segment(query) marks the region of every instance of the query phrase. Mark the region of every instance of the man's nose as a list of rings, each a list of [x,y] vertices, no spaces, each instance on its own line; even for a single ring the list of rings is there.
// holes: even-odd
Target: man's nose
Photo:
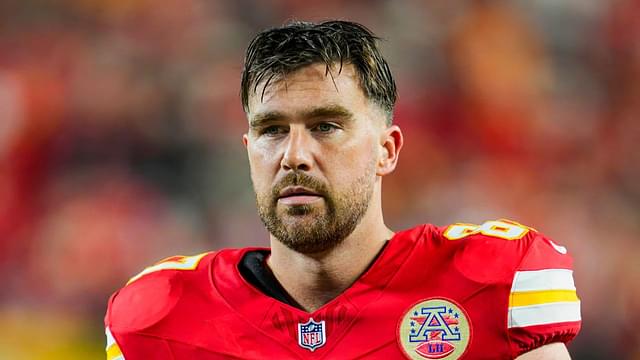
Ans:
[[[289,132],[285,150],[281,162],[281,168],[287,171],[298,170],[307,171],[311,169],[313,160],[311,149],[312,143],[311,135],[308,132],[306,128],[292,127],[291,127]]]

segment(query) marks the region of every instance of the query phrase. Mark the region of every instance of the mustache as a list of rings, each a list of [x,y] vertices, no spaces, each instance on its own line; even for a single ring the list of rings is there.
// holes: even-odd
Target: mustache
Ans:
[[[328,197],[328,189],[325,183],[309,175],[299,171],[295,171],[289,173],[284,177],[276,183],[272,190],[272,199],[276,200],[283,189],[289,186],[302,186],[307,188],[316,192],[320,195],[326,198]]]

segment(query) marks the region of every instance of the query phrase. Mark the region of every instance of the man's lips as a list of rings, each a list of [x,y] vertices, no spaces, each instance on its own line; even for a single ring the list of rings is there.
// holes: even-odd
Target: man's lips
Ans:
[[[322,199],[322,196],[318,193],[310,189],[304,187],[296,186],[287,187],[281,191],[278,198],[278,202],[285,205],[296,205],[309,204],[316,201]]]

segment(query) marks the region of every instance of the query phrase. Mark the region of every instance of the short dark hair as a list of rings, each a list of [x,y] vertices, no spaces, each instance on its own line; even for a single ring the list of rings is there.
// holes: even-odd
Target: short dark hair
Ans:
[[[333,20],[319,23],[293,21],[280,27],[268,29],[261,32],[252,40],[246,52],[241,84],[241,97],[244,110],[248,112],[248,107],[250,92],[257,93],[259,84],[266,79],[262,92],[262,97],[267,86],[273,81],[278,81],[288,74],[313,63],[325,63],[326,73],[332,77],[331,68],[339,64],[339,74],[344,64],[353,64],[360,79],[360,85],[368,99],[379,105],[387,114],[387,122],[391,123],[393,110],[397,95],[396,86],[388,65],[377,46],[380,39],[364,26],[354,22]]]

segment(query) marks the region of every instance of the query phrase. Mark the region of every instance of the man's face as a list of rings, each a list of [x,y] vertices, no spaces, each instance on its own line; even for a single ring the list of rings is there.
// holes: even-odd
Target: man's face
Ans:
[[[384,112],[367,99],[359,85],[357,74],[351,65],[344,66],[340,74],[334,69],[333,78],[326,71],[324,64],[315,64],[305,67],[268,86],[262,95],[263,84],[259,84],[258,89],[249,99],[249,132],[243,138],[247,148],[260,217],[270,233],[281,242],[292,249],[304,253],[317,253],[334,247],[352,232],[366,213],[377,181],[377,168],[381,154],[380,137],[386,128]]]

